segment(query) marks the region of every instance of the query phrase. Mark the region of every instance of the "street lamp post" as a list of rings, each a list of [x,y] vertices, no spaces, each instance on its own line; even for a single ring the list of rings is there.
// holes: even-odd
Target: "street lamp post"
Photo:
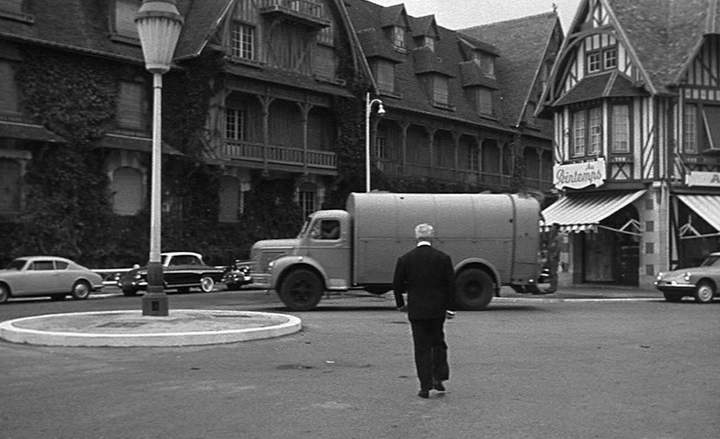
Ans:
[[[366,192],[371,192],[371,174],[370,165],[371,161],[370,158],[371,154],[370,147],[370,118],[374,104],[378,104],[377,114],[381,116],[385,114],[385,112],[382,101],[377,98],[371,100],[369,91],[366,95],[365,129],[365,160],[366,182]]]
[[[148,283],[146,294],[142,297],[142,315],[168,316],[169,310],[168,298],[163,289],[163,279],[162,264],[160,259],[161,249],[161,113],[162,75],[169,70],[183,23],[183,19],[177,9],[175,0],[144,0],[135,18],[147,70],[153,74],[153,126],[152,149],[151,209],[150,230],[150,244],[147,279]]]

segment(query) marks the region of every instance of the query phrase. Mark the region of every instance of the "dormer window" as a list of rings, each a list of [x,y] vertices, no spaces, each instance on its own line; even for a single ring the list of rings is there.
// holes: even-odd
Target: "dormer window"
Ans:
[[[488,54],[476,50],[473,54],[473,58],[476,63],[479,67],[482,73],[488,76],[494,76],[495,72],[495,62],[494,57]]]
[[[479,114],[488,116],[492,116],[494,113],[493,98],[493,94],[492,90],[484,87],[476,87],[474,91],[475,91],[475,105]]]
[[[394,93],[395,71],[395,67],[393,63],[385,60],[377,60],[374,64],[374,73],[378,88],[381,92]]]
[[[435,75],[433,79],[433,103],[437,105],[445,106],[449,105],[449,81],[447,77],[438,75]]]
[[[393,46],[397,49],[406,49],[405,38],[405,28],[398,26],[393,26],[391,35]]]
[[[141,0],[116,0],[115,3],[114,20],[115,34],[120,37],[134,39],[138,39],[137,27],[134,21],[135,16],[141,5]]]
[[[420,47],[425,47],[431,49],[429,50],[435,51],[435,39],[429,36],[424,36],[422,40],[422,46]]]

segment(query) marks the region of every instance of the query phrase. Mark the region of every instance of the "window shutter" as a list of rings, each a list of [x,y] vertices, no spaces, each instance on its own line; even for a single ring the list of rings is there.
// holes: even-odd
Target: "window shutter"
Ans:
[[[9,62],[0,61],[0,112],[18,113],[18,93],[14,76],[14,70],[12,66]]]
[[[144,129],[143,104],[143,89],[140,83],[120,82],[120,92],[118,98],[118,113],[117,118],[119,127],[123,128],[139,130]]]
[[[136,24],[134,20],[136,14],[139,9],[141,4],[140,0],[116,0],[115,19],[115,32],[120,35],[132,38],[139,38],[138,36]]]

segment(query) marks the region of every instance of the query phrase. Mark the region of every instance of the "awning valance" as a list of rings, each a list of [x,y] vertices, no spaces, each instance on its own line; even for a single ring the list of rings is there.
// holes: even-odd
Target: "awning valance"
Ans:
[[[720,232],[720,195],[677,195],[677,198],[685,204],[710,225]]]
[[[609,217],[627,205],[633,202],[645,194],[646,190],[631,192],[615,192],[587,194],[571,194],[564,197],[542,211],[544,222],[543,230],[548,230],[553,223],[558,223],[562,232],[596,231],[601,221]],[[618,230],[616,231],[632,233],[628,230]],[[627,227],[633,224],[626,224]]]

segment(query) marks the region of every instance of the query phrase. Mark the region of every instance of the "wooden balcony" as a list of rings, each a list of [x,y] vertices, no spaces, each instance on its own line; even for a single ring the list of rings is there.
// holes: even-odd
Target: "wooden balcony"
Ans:
[[[320,28],[327,27],[331,24],[325,16],[322,3],[310,0],[259,0],[259,7],[261,14],[266,16],[277,17],[303,25],[315,28]]]
[[[221,158],[227,160],[235,160],[242,161],[253,167],[260,168],[276,169],[301,171],[307,168],[308,170],[325,174],[335,174],[337,170],[337,160],[335,152],[308,149],[307,152],[300,148],[271,145],[266,146],[260,143],[228,140],[222,147]]]

